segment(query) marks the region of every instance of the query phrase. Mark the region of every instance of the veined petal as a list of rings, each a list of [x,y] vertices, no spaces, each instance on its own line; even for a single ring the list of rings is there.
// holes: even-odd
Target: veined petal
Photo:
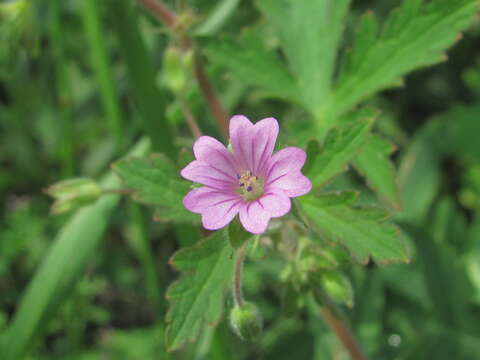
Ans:
[[[274,181],[281,176],[284,176],[289,173],[299,171],[303,166],[306,160],[306,155],[305,151],[299,148],[295,147],[288,147],[279,151],[271,157],[269,164],[270,165],[267,173],[266,180],[267,184]]]
[[[246,143],[245,139],[247,139],[249,135],[248,130],[253,127],[253,125],[248,118],[242,115],[234,115],[230,120],[229,129],[230,141],[233,148],[235,158],[237,163],[240,168],[239,170],[245,170],[250,169],[248,161],[247,152],[250,148],[249,144]]]
[[[289,212],[291,207],[291,201],[289,197],[282,191],[277,191],[275,192],[269,192],[265,194],[257,200],[270,215],[272,217],[279,217],[283,216]]]
[[[237,174],[233,156],[222,143],[210,136],[202,136],[196,140],[193,146],[193,151],[196,159],[201,161],[221,170],[235,179]]]
[[[215,230],[223,227],[229,223],[238,213],[243,200],[238,194],[223,192],[206,187],[203,187],[194,189],[187,194],[183,200],[183,204],[188,210],[202,215],[202,223],[205,228],[209,230]]]
[[[304,150],[296,147],[289,147],[279,151],[271,158],[266,178],[266,191],[271,191],[275,192],[275,189],[281,189],[289,197],[294,197],[303,195],[311,191],[312,185],[309,179],[303,175],[300,171],[306,160],[306,154]]]
[[[242,116],[233,116],[230,122],[230,136],[235,158],[237,162],[243,169],[252,171],[252,174],[264,176],[265,165],[272,154],[278,134],[279,128],[277,120],[273,118],[266,118],[253,125],[249,120]]]
[[[190,163],[181,171],[181,175],[186,179],[208,186],[218,189],[223,189],[225,190],[232,189],[232,187],[236,186],[236,178],[221,169],[204,162],[200,160],[195,160]]]
[[[259,234],[265,232],[268,226],[271,216],[260,203],[256,200],[248,203],[243,203],[240,209],[239,216],[240,214],[240,220],[244,228],[248,231],[254,234]]]
[[[268,160],[271,158],[279,131],[279,126],[276,119],[271,117],[263,119],[256,123],[251,131],[255,132],[252,137],[253,168],[252,171],[257,174],[264,175],[265,165],[268,164]]]
[[[287,173],[283,176],[279,176],[276,180],[272,182],[267,185],[266,190],[276,192],[279,190],[277,189],[283,190],[286,196],[291,197],[295,197],[300,196],[306,194],[311,191],[312,185],[310,180],[299,171],[295,171],[293,172]]]

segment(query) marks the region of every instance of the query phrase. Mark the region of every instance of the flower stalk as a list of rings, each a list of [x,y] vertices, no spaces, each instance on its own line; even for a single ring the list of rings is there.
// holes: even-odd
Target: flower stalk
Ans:
[[[236,252],[235,266],[234,273],[232,290],[235,306],[242,307],[244,304],[242,289],[242,283],[243,265],[246,253],[247,246],[248,242],[245,242]]]

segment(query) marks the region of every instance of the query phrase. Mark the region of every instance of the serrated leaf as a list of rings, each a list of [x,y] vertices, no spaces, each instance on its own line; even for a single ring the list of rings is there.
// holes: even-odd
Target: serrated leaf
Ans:
[[[400,82],[402,76],[418,68],[437,63],[445,59],[444,51],[456,41],[459,33],[467,28],[473,17],[478,6],[478,0],[457,0],[453,1],[435,0],[426,3],[420,0],[405,0],[399,9],[394,10],[389,16],[382,32],[378,33],[378,24],[372,13],[368,13],[362,20],[353,45],[354,51],[349,52],[345,66],[339,77],[332,96],[324,104],[319,106],[318,113],[324,114],[327,119],[334,118],[347,111],[370,95]]]
[[[177,269],[182,272],[182,277],[170,286],[166,295],[170,305],[166,318],[167,323],[166,338],[167,350],[172,351],[177,349],[187,342],[195,340],[204,325],[217,323],[220,319],[223,307],[225,285],[232,277],[235,261],[232,257],[233,250],[229,244],[227,230],[221,230],[193,246],[180,250],[171,258],[170,263]]]
[[[258,0],[257,4],[267,18],[271,20],[279,33],[282,47],[295,74],[303,103],[308,110],[313,111],[326,97],[330,89],[340,38],[343,31],[344,19],[349,7],[350,0],[311,0],[307,1],[289,0]]]
[[[157,209],[155,216],[158,220],[166,221],[187,222],[199,222],[199,216],[189,212],[184,208],[182,200],[190,189],[190,183],[181,179],[179,175],[179,171],[171,161],[165,156],[161,154],[154,154],[147,158],[135,158],[123,160],[116,163],[113,166],[114,171],[122,178],[128,188],[134,190],[134,199],[155,206]]]
[[[357,157],[353,160],[353,165],[357,171],[365,177],[369,187],[376,191],[380,199],[391,208],[400,209],[400,201],[398,187],[396,181],[396,170],[389,157],[395,149],[395,146],[377,135],[373,135],[365,143]]]
[[[312,180],[314,187],[318,187],[324,184],[329,180],[340,173],[345,170],[346,166],[358,153],[361,147],[367,140],[370,134],[370,130],[373,123],[373,119],[365,119],[330,129],[326,136],[325,140],[319,154],[315,158],[314,162],[309,164],[307,175]]]
[[[280,60],[273,50],[266,48],[255,33],[250,33],[244,36],[241,43],[237,42],[231,38],[222,40],[216,39],[213,41],[205,41],[203,45],[203,49],[206,54],[212,61],[225,67],[237,78],[246,84],[258,87],[267,93],[267,95],[285,100],[299,103],[297,88],[293,78],[285,66]]]
[[[362,208],[355,208],[337,200],[344,195],[340,194],[329,194],[317,198],[311,195],[299,199],[303,209],[313,227],[323,238],[333,243],[338,243],[347,249],[354,258],[362,263],[367,263],[370,256],[378,263],[385,263],[408,262],[408,253],[400,231],[395,225],[372,218],[372,213],[368,208],[366,214]]]

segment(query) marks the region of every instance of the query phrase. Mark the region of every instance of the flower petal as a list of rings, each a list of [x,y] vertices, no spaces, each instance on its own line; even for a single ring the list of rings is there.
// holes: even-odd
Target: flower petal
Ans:
[[[238,213],[243,200],[238,194],[223,192],[206,187],[203,187],[194,189],[187,194],[183,200],[184,206],[190,211],[202,214],[202,223],[205,228],[209,230],[215,230],[223,227],[229,223]]]
[[[271,182],[266,189],[269,191],[277,192],[279,188],[284,192],[286,196],[291,197],[295,197],[300,196],[306,194],[311,191],[312,187],[311,181],[299,171],[288,173],[284,176],[278,177],[276,181]]]
[[[286,195],[290,197],[294,197],[303,195],[311,191],[312,185],[309,179],[303,175],[300,171],[306,160],[306,154],[304,150],[294,147],[288,147],[277,152],[271,159],[269,169],[266,178],[266,191],[274,191],[274,189],[282,189]]]
[[[237,174],[233,156],[226,148],[223,144],[214,138],[209,136],[202,136],[196,140],[193,146],[193,151],[196,159],[208,164],[223,171],[231,176],[235,179]]]
[[[282,191],[278,191],[276,192],[269,192],[265,194],[257,200],[270,215],[272,217],[279,217],[283,216],[289,212],[291,207],[291,201],[289,197]]]
[[[252,135],[252,146],[253,158],[252,171],[257,174],[264,175],[263,172],[265,166],[270,158],[271,158],[279,131],[279,126],[276,119],[271,117],[263,119],[256,123],[251,131],[256,133]]]
[[[234,155],[236,162],[240,168],[239,171],[250,169],[249,164],[247,160],[247,154],[244,152],[249,150],[251,145],[246,143],[249,136],[248,130],[253,127],[253,125],[248,118],[242,115],[234,115],[230,120],[229,129],[230,141],[234,151]]]
[[[266,118],[252,125],[248,119],[242,116],[235,116],[231,119],[230,126],[230,137],[236,160],[242,170],[250,170],[253,174],[263,176],[265,165],[272,154],[278,134],[279,128],[277,120],[273,118]]]
[[[186,179],[208,186],[218,189],[227,190],[231,190],[236,184],[236,179],[232,176],[221,169],[213,166],[200,160],[194,160],[181,170],[181,175]]]
[[[299,148],[295,147],[288,147],[279,151],[271,157],[270,164],[267,175],[266,182],[268,183],[273,181],[280,176],[284,175],[290,172],[294,172],[300,170],[303,166],[306,160],[306,155],[305,151]]]
[[[251,201],[253,202],[243,203],[240,209],[240,220],[245,229],[250,232],[254,234],[259,234],[265,232],[268,226],[271,216],[258,201]]]
[[[230,199],[222,202],[217,203],[205,209],[202,213],[202,223],[203,227],[209,230],[216,230],[222,228],[228,224],[238,213],[240,209],[244,199]]]

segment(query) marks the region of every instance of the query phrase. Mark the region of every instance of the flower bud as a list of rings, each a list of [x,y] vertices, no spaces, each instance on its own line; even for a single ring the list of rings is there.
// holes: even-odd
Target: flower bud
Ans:
[[[51,211],[54,214],[58,214],[67,212],[77,207],[85,205],[94,201],[101,195],[102,191],[100,187],[93,180],[86,178],[75,178],[58,182],[47,189],[45,192],[56,200],[52,206]]]
[[[230,317],[230,322],[233,329],[236,334],[241,338],[245,340],[252,341],[258,338],[262,331],[262,320],[261,315],[258,309],[254,304],[250,303],[246,303],[241,306],[236,306],[231,310]]]

